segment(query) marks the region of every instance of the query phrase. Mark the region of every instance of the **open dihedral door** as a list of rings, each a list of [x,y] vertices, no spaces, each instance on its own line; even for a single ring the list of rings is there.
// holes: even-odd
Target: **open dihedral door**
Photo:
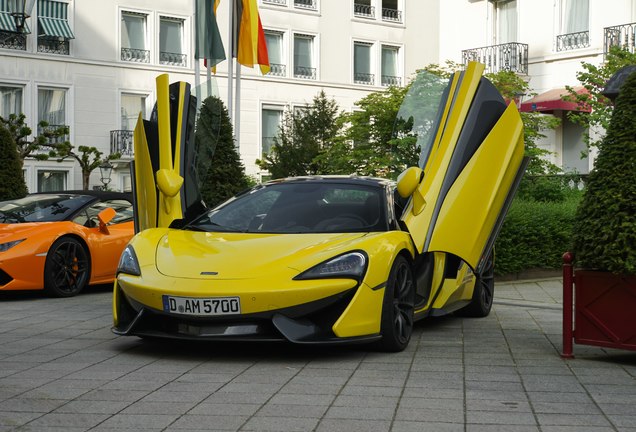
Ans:
[[[416,80],[407,97],[408,113],[402,113],[403,120],[415,125],[411,133],[418,134],[418,127],[426,132],[417,138],[422,150],[420,164],[423,174],[419,176],[409,204],[402,216],[419,252],[445,252],[458,256],[479,273],[491,251],[495,238],[527,164],[524,159],[523,126],[520,116],[514,103],[507,104],[492,83],[482,76],[484,65],[471,61],[464,72],[456,72],[440,94],[432,116],[427,120],[417,119],[425,104],[421,100],[425,87]]]
[[[176,221],[186,219],[202,207],[197,178],[197,172],[194,168],[195,159],[194,131],[196,111],[196,98],[191,96],[190,85],[184,82],[168,83],[168,74],[157,76],[156,82],[157,92],[157,102],[150,120],[143,120],[140,114],[134,133],[134,161],[131,169],[135,211],[135,231],[156,227],[167,227]]]

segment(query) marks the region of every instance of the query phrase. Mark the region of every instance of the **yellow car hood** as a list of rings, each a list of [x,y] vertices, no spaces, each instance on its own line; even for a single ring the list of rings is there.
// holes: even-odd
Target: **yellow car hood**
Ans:
[[[364,237],[367,233],[309,234],[260,234],[209,232],[199,232],[176,230],[171,230],[158,241],[156,256],[156,263],[158,271],[166,276],[197,279],[249,279],[258,278],[287,268],[301,272],[340,253],[355,249],[356,240]]]

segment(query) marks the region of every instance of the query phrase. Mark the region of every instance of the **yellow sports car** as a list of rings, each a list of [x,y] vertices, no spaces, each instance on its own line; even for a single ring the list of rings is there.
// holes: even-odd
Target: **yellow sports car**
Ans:
[[[168,84],[166,75],[158,78],[156,121],[140,121],[135,131],[135,159],[134,178],[138,232],[121,255],[113,297],[114,332],[121,335],[214,340],[285,340],[300,344],[372,342],[385,351],[401,351],[408,345],[415,319],[454,312],[470,316],[487,316],[493,302],[493,242],[525,168],[521,119],[514,104],[507,105],[493,85],[482,76],[483,65],[471,62],[464,72],[456,73],[448,83],[422,73],[413,83],[398,116],[398,138],[413,141],[421,150],[420,165],[403,171],[396,182],[374,178],[351,176],[300,177],[265,183],[239,195],[213,209],[202,211],[196,182],[194,134],[194,101],[187,83]]]

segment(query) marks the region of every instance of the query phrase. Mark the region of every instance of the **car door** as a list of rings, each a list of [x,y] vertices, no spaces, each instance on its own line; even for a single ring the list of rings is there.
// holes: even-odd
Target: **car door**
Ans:
[[[464,71],[455,73],[447,83],[441,83],[438,77],[425,76],[423,71],[417,77],[407,95],[398,115],[398,124],[407,125],[407,135],[413,137],[421,148],[420,164],[415,187],[409,190],[411,198],[402,216],[419,252],[445,252],[458,256],[478,272],[490,253],[499,228],[525,169],[522,121],[514,103],[507,104],[492,83],[482,76],[484,65],[471,61]]]
[[[183,82],[177,82],[170,85],[168,75],[164,74],[156,78],[157,101],[150,120],[144,120],[140,115],[134,131],[134,161],[131,169],[135,210],[135,232],[154,227],[166,227],[184,220],[202,207],[195,164],[196,154],[194,131],[196,111],[196,98],[191,95],[190,84]]]

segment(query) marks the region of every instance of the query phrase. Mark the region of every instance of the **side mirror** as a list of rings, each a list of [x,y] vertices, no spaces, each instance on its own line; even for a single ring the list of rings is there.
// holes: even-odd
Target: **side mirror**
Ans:
[[[410,167],[400,174],[397,180],[397,191],[402,198],[407,198],[412,196],[413,200],[412,199],[413,204],[412,211],[414,215],[419,214],[424,208],[426,203],[418,188],[424,177],[424,171],[418,167]]]
[[[115,209],[109,207],[101,211],[97,216],[99,223],[99,229],[106,234],[109,234],[109,231],[107,225],[116,215]]]

